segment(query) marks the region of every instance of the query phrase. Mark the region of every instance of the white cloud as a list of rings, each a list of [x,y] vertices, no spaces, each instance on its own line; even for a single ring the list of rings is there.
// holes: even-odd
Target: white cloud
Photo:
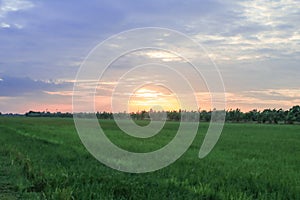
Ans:
[[[149,58],[155,58],[160,59],[165,62],[173,62],[182,61],[184,60],[180,57],[176,55],[165,51],[159,50],[153,50],[149,51],[145,51],[137,52],[135,54],[148,57]]]
[[[17,24],[17,23],[13,25],[18,29],[22,29],[23,27],[23,25]]]
[[[299,59],[300,43],[300,24],[298,23],[300,16],[300,5],[299,1],[287,0],[277,0],[279,1],[264,0],[258,1],[246,0],[244,1],[233,1],[235,2],[222,1],[224,9],[212,15],[203,16],[189,21],[184,25],[193,36],[195,40],[202,44],[213,54],[213,58],[217,63],[248,62],[267,60],[275,58],[276,59],[286,58],[293,59]]]
[[[16,11],[29,9],[35,6],[34,5],[32,2],[25,0],[2,0],[2,2],[0,6],[0,16],[4,16],[5,15],[9,12],[14,12]]]
[[[44,91],[44,93],[51,95],[68,96],[72,96],[73,95],[73,91],[68,91],[70,90],[66,91]]]
[[[2,22],[0,25],[1,28],[10,28],[10,25],[6,23]]]
[[[24,26],[18,23],[13,23],[13,27],[11,23],[7,22],[12,20],[8,19],[7,18],[8,13],[12,12],[16,12],[22,10],[26,10],[34,7],[34,5],[31,1],[23,0],[4,0],[0,1],[0,23],[1,23],[0,27],[3,28],[9,28],[14,27],[20,29]]]
[[[264,25],[270,26],[274,26],[287,23],[285,19],[294,14],[298,13],[300,6],[299,1],[287,0],[281,0],[277,1],[267,0],[254,1],[250,0],[252,1],[243,1],[238,3],[244,8],[243,16],[244,15],[247,19],[247,21],[253,22]]]
[[[240,33],[232,36],[228,36],[220,34],[212,35],[208,35],[203,33],[199,33],[194,36],[195,39],[206,46],[212,53],[215,60],[222,62],[226,61],[247,60],[257,61],[262,60],[273,58],[279,58],[289,56],[291,57],[299,55],[300,47],[300,33],[294,28],[296,30],[287,30],[279,28],[273,28],[270,30],[265,30],[257,31],[257,33],[252,34],[244,33]]]

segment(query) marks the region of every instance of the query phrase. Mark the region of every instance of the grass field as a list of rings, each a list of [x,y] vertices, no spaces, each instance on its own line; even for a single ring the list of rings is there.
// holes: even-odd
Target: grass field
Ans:
[[[165,168],[154,172],[142,174],[132,174],[120,172],[107,167],[96,160],[86,151],[77,134],[72,119],[50,118],[0,117],[0,199],[300,199],[300,125],[226,124],[219,141],[211,153],[203,159],[198,158],[199,149],[209,124],[200,124],[198,135],[187,152],[173,164]],[[131,151],[140,152],[150,151],[160,148],[169,142],[175,134],[179,124],[175,122],[168,122],[160,134],[152,138],[146,139],[137,139],[124,135],[112,121],[99,121],[109,137],[116,144]],[[142,124],[147,122],[138,122]]]

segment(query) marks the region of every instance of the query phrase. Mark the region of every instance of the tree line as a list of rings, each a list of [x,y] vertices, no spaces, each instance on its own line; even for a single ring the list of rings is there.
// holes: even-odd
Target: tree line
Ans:
[[[279,109],[265,109],[262,111],[255,109],[247,112],[243,112],[239,109],[234,109],[226,110],[226,116],[225,118],[226,122],[244,122],[263,123],[276,124],[280,123],[289,124],[300,123],[300,106],[296,105],[287,110]],[[89,117],[95,116],[99,119],[109,119],[120,118],[124,119],[131,118],[135,120],[150,120],[150,118],[154,120],[160,120],[179,121],[185,116],[198,112],[199,116],[199,120],[205,122],[209,122],[211,118],[212,111],[208,111],[204,110],[200,111],[190,111],[178,110],[161,112],[152,110],[148,111],[142,110],[144,111],[130,113],[122,112],[114,114],[110,112],[84,113],[76,113],[77,117]],[[30,111],[24,114],[28,117],[56,117],[69,118],[73,117],[73,113],[67,113],[57,112],[53,113],[49,112],[40,112]]]

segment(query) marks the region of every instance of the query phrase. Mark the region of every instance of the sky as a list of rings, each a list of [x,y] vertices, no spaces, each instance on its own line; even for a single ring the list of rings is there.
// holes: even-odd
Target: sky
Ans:
[[[279,108],[287,109],[300,103],[300,1],[287,0],[275,1],[263,0],[259,1],[245,0],[232,1],[210,0],[197,1],[193,0],[139,1],[103,0],[99,1],[59,0],[44,1],[38,0],[0,0],[0,113],[24,113],[30,110],[72,112],[72,100],[73,88],[77,73],[82,63],[91,50],[97,45],[111,36],[130,29],[148,27],[160,27],[175,30],[181,32],[200,44],[205,48],[208,55],[218,67],[223,78],[226,94],[226,109],[237,108],[247,111],[252,109]],[[96,96],[98,110],[109,110],[112,92],[117,82],[114,78],[117,74],[122,75],[125,65],[132,65],[134,59],[147,58],[159,60],[163,63],[176,65],[180,69],[180,57],[164,52],[150,50],[134,53],[118,60],[107,73],[106,80],[96,89],[101,95]],[[159,103],[166,105],[165,109],[179,109],[178,99],[173,91],[157,86],[145,86],[140,88],[136,88],[130,97],[129,106],[131,110],[147,109]],[[197,94],[197,99],[201,99],[200,107],[207,110],[211,109],[203,82]],[[161,74],[168,74],[164,70],[157,67],[155,71]],[[186,79],[194,81],[193,75],[186,75]]]

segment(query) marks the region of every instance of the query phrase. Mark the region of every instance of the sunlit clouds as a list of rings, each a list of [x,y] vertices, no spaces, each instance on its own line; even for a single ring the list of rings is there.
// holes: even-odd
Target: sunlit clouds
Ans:
[[[141,55],[146,56],[150,58],[155,58],[160,59],[164,62],[172,62],[183,61],[183,59],[177,55],[175,55],[171,53],[163,51],[155,50],[150,50],[152,51],[140,52],[137,54]]]

